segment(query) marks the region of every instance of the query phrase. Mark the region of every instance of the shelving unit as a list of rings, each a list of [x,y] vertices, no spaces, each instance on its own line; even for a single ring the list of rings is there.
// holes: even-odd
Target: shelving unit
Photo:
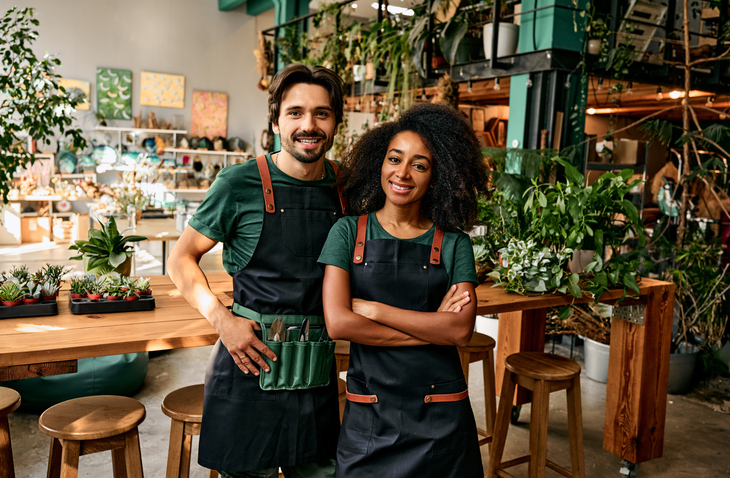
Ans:
[[[122,133],[127,132],[140,135],[143,134],[172,134],[172,143],[177,145],[177,134],[187,134],[187,130],[152,129],[144,128],[114,127],[98,126],[94,129],[101,132],[113,132],[117,133],[117,149],[119,153],[121,153],[122,143]]]
[[[221,151],[198,149],[167,148],[166,148],[164,151],[173,153],[173,157],[177,159],[177,154],[193,154],[215,156],[223,156],[223,167],[228,166],[228,157],[244,157],[248,156],[248,153],[242,152]]]

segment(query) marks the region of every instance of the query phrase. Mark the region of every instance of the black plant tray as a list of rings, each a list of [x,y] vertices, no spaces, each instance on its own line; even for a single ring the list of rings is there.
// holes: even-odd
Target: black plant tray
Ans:
[[[35,304],[21,304],[14,306],[6,306],[0,305],[0,319],[29,317],[58,315],[58,307],[56,301],[42,301]]]
[[[111,301],[101,299],[98,301],[92,301],[86,298],[80,299],[71,299],[70,304],[71,313],[79,315],[101,313],[109,313],[139,311],[152,310],[155,308],[154,296],[144,296],[134,301],[126,301],[122,299]]]

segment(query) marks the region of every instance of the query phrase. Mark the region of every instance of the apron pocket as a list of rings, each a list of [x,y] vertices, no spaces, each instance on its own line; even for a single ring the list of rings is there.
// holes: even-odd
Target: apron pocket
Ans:
[[[358,454],[367,454],[369,450],[372,434],[374,418],[374,412],[373,408],[376,404],[368,403],[360,403],[352,402],[348,400],[346,406],[340,431],[338,443],[338,447]],[[347,375],[347,392],[358,395],[371,395],[371,394],[366,384],[360,380]]]
[[[264,358],[272,370],[268,373],[261,373],[259,377],[259,385],[262,390],[289,390],[308,389],[326,386],[330,384],[330,373],[334,359],[335,344],[333,341],[313,342],[271,342],[265,340],[266,345],[270,347],[277,356],[277,362]]]
[[[431,451],[431,455],[440,455],[464,451],[467,447],[468,443],[470,423],[474,423],[473,414],[468,398],[462,400],[450,402],[433,402],[424,404],[426,420],[433,435],[433,445]],[[424,395],[455,394],[467,390],[465,378],[454,381],[435,385],[424,390]]]

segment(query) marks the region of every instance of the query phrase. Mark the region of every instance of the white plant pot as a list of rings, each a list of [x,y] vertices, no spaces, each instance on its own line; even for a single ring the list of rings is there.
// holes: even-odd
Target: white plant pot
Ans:
[[[601,44],[601,40],[599,39],[589,39],[588,42],[587,52],[591,55],[598,55],[600,54]]]
[[[593,340],[586,337],[584,337],[585,368],[587,377],[595,381],[602,383],[607,383],[608,376],[609,356],[609,352],[610,346]]]
[[[516,54],[519,34],[519,26],[511,23],[499,23],[498,44],[497,58]],[[492,49],[492,37],[493,23],[488,23],[484,25],[484,41],[485,57],[487,60],[491,59]]]
[[[574,250],[572,257],[568,262],[568,266],[571,272],[576,273],[582,273],[585,271],[585,267],[591,262],[595,254],[595,250]]]

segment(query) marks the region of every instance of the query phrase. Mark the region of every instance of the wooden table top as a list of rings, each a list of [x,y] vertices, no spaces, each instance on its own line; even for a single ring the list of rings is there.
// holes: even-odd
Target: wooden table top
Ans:
[[[179,239],[181,232],[176,229],[176,220],[172,218],[149,219],[149,218],[141,220],[136,223],[136,227],[125,232],[125,235],[139,235],[144,236],[151,241],[160,241],[175,240]]]
[[[151,311],[106,314],[74,315],[70,313],[67,289],[62,291],[58,301],[59,315],[55,316],[21,318],[0,320],[0,367],[44,363],[115,354],[201,346],[214,344],[219,336],[207,320],[188,304],[166,275],[151,277],[151,285],[157,308]],[[528,297],[505,293],[501,288],[491,288],[491,284],[482,284],[477,289],[479,315],[542,308],[569,304],[574,301],[571,297],[551,295]],[[213,291],[224,304],[231,305],[232,279],[226,272],[206,274]],[[648,294],[651,287],[662,286],[667,283],[644,278],[641,282],[642,295]],[[621,297],[620,291],[610,291],[604,296],[607,301]]]

